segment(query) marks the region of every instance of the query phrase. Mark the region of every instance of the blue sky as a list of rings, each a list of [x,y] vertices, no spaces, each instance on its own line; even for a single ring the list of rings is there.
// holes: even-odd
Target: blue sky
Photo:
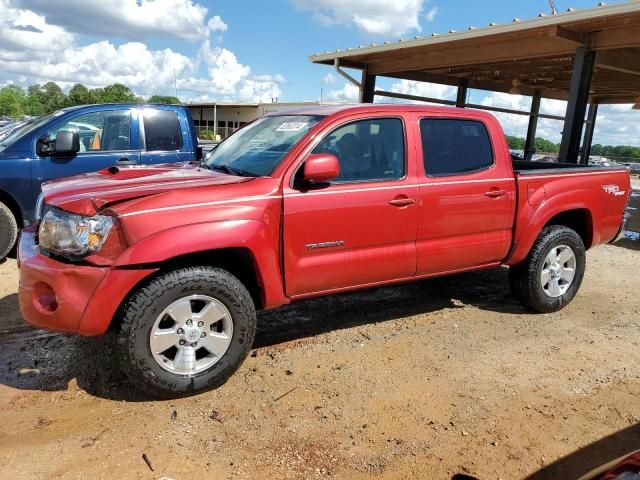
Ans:
[[[124,83],[143,96],[174,93],[174,75],[177,80],[178,96],[186,101],[268,101],[276,96],[280,101],[318,100],[322,88],[325,100],[346,101],[354,99],[356,91],[328,67],[311,64],[307,57],[315,52],[339,49],[388,40],[466,29],[470,25],[481,27],[493,22],[508,23],[515,17],[526,19],[551,11],[547,0],[510,1],[432,0],[240,0],[226,2],[207,0],[67,0],[61,3],[48,0],[0,0],[0,84],[11,83],[22,85],[55,81],[67,89],[78,81],[94,88],[116,82]],[[596,141],[615,144],[640,142],[640,127],[637,112],[631,112],[628,105],[602,109],[596,132]],[[378,84],[386,89],[422,95],[451,97],[456,94],[452,88],[419,83],[383,80]],[[530,99],[475,91],[472,95],[472,102],[523,109],[528,109]],[[523,136],[526,131],[526,118],[501,116],[506,132]],[[595,7],[594,0],[554,0],[558,9]],[[545,121],[540,124],[540,135],[558,141],[561,124]],[[559,115],[564,114],[564,102],[545,101],[542,110]]]

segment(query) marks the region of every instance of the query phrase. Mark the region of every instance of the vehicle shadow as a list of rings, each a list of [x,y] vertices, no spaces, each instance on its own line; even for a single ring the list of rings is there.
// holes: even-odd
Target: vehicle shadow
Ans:
[[[527,477],[527,480],[570,479],[576,479],[620,457],[640,449],[640,424],[636,424],[588,445],[562,458]]]
[[[422,315],[448,308],[462,308],[468,304],[481,309],[504,313],[521,314],[527,312],[509,293],[507,268],[498,268],[351,293],[347,293],[303,301],[276,310],[259,313],[258,328],[254,348],[262,348],[318,335],[333,330],[349,328],[396,320],[415,315]],[[0,305],[11,310],[15,325],[10,325],[0,337],[0,384],[23,390],[59,391],[68,389],[70,382],[75,381],[81,389],[99,398],[129,401],[149,401],[138,393],[116,366],[113,335],[94,339],[70,336],[33,329],[25,325],[19,317],[16,295],[0,299]]]
[[[329,296],[299,302],[271,311],[263,312],[259,315],[257,335],[254,344],[255,348],[265,347],[302,338],[315,336],[329,331],[379,323],[417,315],[426,314],[448,308],[461,308],[465,305],[472,305],[480,309],[503,313],[519,314],[527,312],[510,294],[508,282],[508,271],[505,267],[419,281],[402,285],[397,285]]]
[[[621,239],[623,240],[621,240],[612,244],[614,246],[631,250],[640,251],[640,240]]]

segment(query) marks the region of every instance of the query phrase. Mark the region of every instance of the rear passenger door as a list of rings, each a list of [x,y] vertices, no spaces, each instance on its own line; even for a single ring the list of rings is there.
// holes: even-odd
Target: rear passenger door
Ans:
[[[419,164],[421,169],[420,206],[417,243],[418,257],[418,275],[444,272],[501,262],[507,255],[511,245],[512,231],[515,214],[515,181],[506,149],[501,142],[493,146],[489,132],[492,130],[502,135],[497,122],[493,123],[485,116],[473,117],[473,113],[466,111],[464,117],[441,118],[425,117],[418,119],[419,134],[422,160]]]
[[[286,289],[288,295],[297,296],[409,277],[415,274],[416,258],[417,186],[415,180],[415,150],[407,148],[403,118],[383,117],[351,120],[333,128],[323,135],[311,153],[333,153],[340,161],[340,177],[319,189],[284,187],[284,254]]]
[[[184,116],[180,115],[175,108],[155,106],[153,107],[144,107],[140,109],[140,122],[141,142],[143,146],[141,154],[141,164],[147,164],[171,163],[196,160],[195,147],[189,133],[190,129]]]

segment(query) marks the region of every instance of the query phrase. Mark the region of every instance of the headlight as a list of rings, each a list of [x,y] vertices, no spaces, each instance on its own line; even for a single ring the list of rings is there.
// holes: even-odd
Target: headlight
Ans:
[[[83,257],[99,251],[106,240],[114,222],[114,218],[110,216],[97,215],[92,217],[77,215],[54,209],[49,209],[42,219],[39,229],[39,245],[46,250],[67,257]]]

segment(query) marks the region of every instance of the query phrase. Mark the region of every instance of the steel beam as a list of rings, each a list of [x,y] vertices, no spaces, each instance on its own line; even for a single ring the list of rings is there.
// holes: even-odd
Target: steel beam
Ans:
[[[581,154],[580,163],[586,165],[588,164],[591,150],[594,132],[598,109],[598,104],[592,103],[589,106],[587,117],[586,126]]]
[[[374,101],[375,92],[376,76],[369,74],[366,69],[362,71],[362,79],[360,89],[360,103],[373,103]]]
[[[583,46],[576,49],[572,74],[571,78],[569,96],[560,150],[559,158],[560,162],[577,163],[578,161],[583,124],[588,101],[589,92],[595,59],[595,52]]]
[[[524,159],[527,161],[531,161],[534,153],[535,153],[535,141],[540,108],[541,100],[541,93],[538,89],[533,95],[526,140],[524,151]]]
[[[456,107],[461,108],[465,108],[467,96],[468,88],[468,80],[465,78],[461,79],[458,85],[457,92]]]
[[[394,92],[389,92],[380,90],[376,90],[374,95],[393,98],[431,103],[451,106],[455,106],[456,102],[451,100],[435,99],[437,98],[419,96]]]

